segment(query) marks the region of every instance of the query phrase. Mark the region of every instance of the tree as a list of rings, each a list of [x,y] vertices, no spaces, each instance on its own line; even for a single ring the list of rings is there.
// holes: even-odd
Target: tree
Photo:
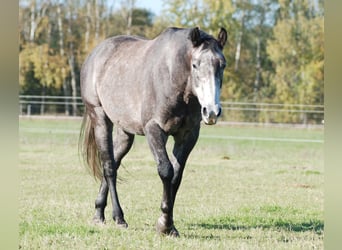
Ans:
[[[20,84],[20,92],[23,94],[41,94],[43,103],[45,94],[52,93],[67,96],[72,95],[72,105],[70,106],[67,99],[64,109],[67,115],[71,114],[76,115],[79,111],[75,100],[79,94],[79,74],[80,66],[87,55],[91,51],[94,46],[107,37],[112,35],[125,34],[128,28],[127,18],[122,15],[125,5],[122,1],[122,8],[113,12],[106,0],[40,0],[21,0],[19,4],[19,19],[20,45],[19,43],[20,74],[19,78]],[[152,26],[152,20],[153,14],[147,10],[134,8],[134,0],[131,11],[131,20],[129,25],[130,33],[143,36]],[[45,106],[41,104],[41,112],[44,112]]]
[[[40,107],[40,112],[44,113],[45,108],[44,101],[44,97],[48,92],[49,89],[60,87],[62,82],[63,74],[60,69],[63,65],[63,60],[61,56],[55,53],[50,47],[52,40],[52,31],[53,27],[52,23],[52,19],[50,15],[53,11],[53,7],[50,1],[39,1],[31,0],[24,7],[20,9],[19,16],[19,24],[22,29],[20,42],[19,59],[20,72],[19,77],[19,82],[23,91],[33,94],[38,94],[42,95],[42,104]]]
[[[119,9],[114,9],[114,0],[19,0],[19,25],[20,93],[25,94],[45,95],[50,93],[67,96],[72,95],[74,102],[79,94],[79,72],[84,59],[98,43],[109,36],[129,34],[153,38],[169,26],[192,27],[197,26],[216,37],[220,27],[225,27],[228,32],[228,43],[223,52],[227,61],[221,96],[221,100],[237,101],[318,104],[323,104],[324,56],[324,15],[323,0],[192,0],[188,1],[174,0],[164,0],[164,11],[159,17],[147,10],[135,7],[136,0],[120,1]],[[296,121],[297,117],[285,113],[280,117],[274,117],[286,121]],[[71,107],[71,114],[77,114],[79,108],[66,104],[67,113]],[[251,112],[240,113],[245,120],[251,119]],[[44,106],[40,110],[44,112]]]
[[[311,0],[296,0],[294,1],[280,1],[279,19],[274,29],[274,38],[268,44],[268,54],[275,66],[275,72],[272,78],[272,86],[275,90],[274,101],[280,103],[323,104],[324,66],[324,33],[322,11],[313,7],[315,1]],[[282,119],[291,122],[296,122],[296,117],[290,114],[282,113]]]
[[[232,60],[235,49],[235,41],[234,36],[236,28],[236,21],[233,16],[235,9],[231,1],[221,0],[214,1],[206,0],[195,0],[189,1],[171,0],[165,2],[167,14],[165,14],[166,17],[173,26],[188,27],[199,27],[216,37],[220,27],[225,27],[228,33],[228,46],[225,47],[224,52],[227,62],[227,68],[224,73],[224,84],[222,88],[222,95],[223,99],[232,98],[233,100],[236,93],[237,86],[236,75],[232,69],[233,62]]]

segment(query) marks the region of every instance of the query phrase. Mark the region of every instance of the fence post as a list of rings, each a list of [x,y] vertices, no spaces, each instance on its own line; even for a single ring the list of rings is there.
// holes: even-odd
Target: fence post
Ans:
[[[45,98],[43,95],[41,99],[40,110],[40,115],[43,115],[45,111]]]
[[[31,114],[31,106],[29,103],[27,106],[27,116],[30,116]]]
[[[303,117],[303,121],[304,125],[307,125],[307,114],[308,113],[304,112]]]

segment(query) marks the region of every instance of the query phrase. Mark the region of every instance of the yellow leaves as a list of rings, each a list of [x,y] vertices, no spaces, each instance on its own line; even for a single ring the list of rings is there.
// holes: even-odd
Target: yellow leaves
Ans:
[[[276,90],[275,102],[310,104],[322,100],[324,76],[324,37],[323,16],[311,16],[301,9],[301,11],[296,12],[291,15],[279,19],[274,29],[274,39],[268,42],[267,52],[275,67],[275,73],[270,81]]]
[[[215,13],[218,17],[218,13],[232,13],[234,9],[233,8],[231,1],[221,0],[214,1],[210,0],[204,0],[204,4],[208,6],[210,11],[210,12]]]
[[[22,85],[26,84],[23,81],[25,73],[33,69],[34,77],[40,81],[42,85],[49,86],[53,85],[58,88],[62,85],[64,80],[68,73],[68,69],[64,69],[67,64],[66,58],[62,58],[59,54],[54,54],[51,50],[47,44],[35,45],[37,44],[26,44],[19,55],[20,79],[20,84]]]

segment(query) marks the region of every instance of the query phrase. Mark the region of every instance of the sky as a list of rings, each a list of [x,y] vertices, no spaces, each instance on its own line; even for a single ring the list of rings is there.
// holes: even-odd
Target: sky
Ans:
[[[136,0],[135,7],[144,8],[152,12],[156,15],[160,15],[163,7],[163,0]],[[120,1],[117,0],[112,2],[110,0],[109,3],[111,4],[114,2],[114,7],[118,8],[118,5],[119,7],[121,1]],[[24,5],[28,5],[28,1],[24,0],[20,0],[19,3]],[[63,2],[63,0],[60,1]]]
[[[149,10],[155,14],[155,15],[159,15],[160,14],[163,7],[163,1],[161,0],[136,0],[136,7],[145,8],[148,10]]]

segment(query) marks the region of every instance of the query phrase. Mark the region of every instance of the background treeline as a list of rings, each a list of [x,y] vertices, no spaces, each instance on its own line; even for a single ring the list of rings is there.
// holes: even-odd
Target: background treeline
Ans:
[[[169,26],[193,27],[197,26],[216,36],[221,26],[226,28],[229,35],[228,44],[224,51],[227,61],[227,65],[222,93],[222,101],[233,101],[275,103],[306,104],[316,105],[324,103],[324,0],[318,0],[163,0],[164,11],[158,15],[147,10],[135,7],[137,0],[118,1],[102,0],[19,0],[19,30],[20,94],[33,95],[50,95],[79,96],[79,73],[82,62],[95,45],[107,37],[120,34],[132,34],[152,38]],[[278,112],[276,121],[296,122],[296,116],[286,112]],[[70,114],[78,114],[77,105],[70,105]]]

